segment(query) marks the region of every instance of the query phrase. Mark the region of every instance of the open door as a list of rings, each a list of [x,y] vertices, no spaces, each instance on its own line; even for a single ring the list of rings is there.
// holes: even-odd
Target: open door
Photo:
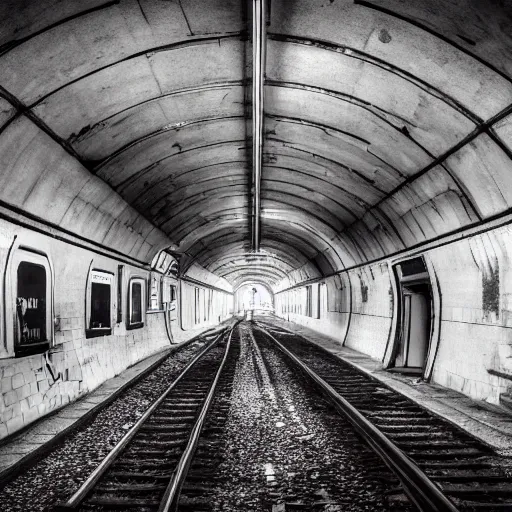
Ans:
[[[393,367],[389,370],[407,374],[423,376],[430,345],[432,326],[432,292],[429,275],[421,257],[401,263],[394,268],[399,284],[400,323],[395,343]]]

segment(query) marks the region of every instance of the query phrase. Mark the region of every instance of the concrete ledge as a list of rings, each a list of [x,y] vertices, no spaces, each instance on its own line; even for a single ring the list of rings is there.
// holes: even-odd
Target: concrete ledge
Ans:
[[[325,349],[336,356],[383,383],[390,388],[409,398],[432,413],[446,420],[465,431],[470,435],[492,448],[497,453],[503,456],[512,457],[512,417],[499,407],[473,400],[462,394],[435,384],[430,384],[415,378],[385,371],[381,362],[354,350],[340,345],[339,341],[303,326],[274,317],[262,317],[258,320],[270,323],[279,329],[284,329],[299,335]]]

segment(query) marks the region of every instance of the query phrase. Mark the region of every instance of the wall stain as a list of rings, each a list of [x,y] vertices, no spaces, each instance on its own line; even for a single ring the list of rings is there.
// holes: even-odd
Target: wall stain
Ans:
[[[380,41],[387,44],[387,43],[391,42],[392,38],[388,31],[385,29],[381,29],[378,36]]]
[[[482,273],[482,305],[485,319],[490,320],[493,312],[498,320],[499,316],[499,300],[500,296],[499,285],[499,265],[496,257],[494,264],[489,268],[487,272]]]
[[[362,279],[360,275],[359,277],[361,290],[362,301],[363,303],[368,302],[368,287]]]

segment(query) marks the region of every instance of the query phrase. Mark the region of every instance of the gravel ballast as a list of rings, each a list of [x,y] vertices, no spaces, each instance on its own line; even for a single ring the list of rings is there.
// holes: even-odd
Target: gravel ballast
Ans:
[[[405,499],[394,476],[357,436],[347,421],[334,411],[296,370],[292,368],[280,353],[265,343],[255,343],[249,324],[241,324],[241,356],[235,376],[230,410],[226,428],[223,458],[218,470],[218,485],[210,499],[213,511],[234,512],[254,512],[290,510],[363,511],[409,510],[410,506]]]

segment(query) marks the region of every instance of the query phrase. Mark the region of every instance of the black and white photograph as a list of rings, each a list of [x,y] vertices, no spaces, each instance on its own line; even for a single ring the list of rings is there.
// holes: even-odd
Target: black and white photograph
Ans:
[[[0,512],[512,512],[512,0],[0,0]]]

